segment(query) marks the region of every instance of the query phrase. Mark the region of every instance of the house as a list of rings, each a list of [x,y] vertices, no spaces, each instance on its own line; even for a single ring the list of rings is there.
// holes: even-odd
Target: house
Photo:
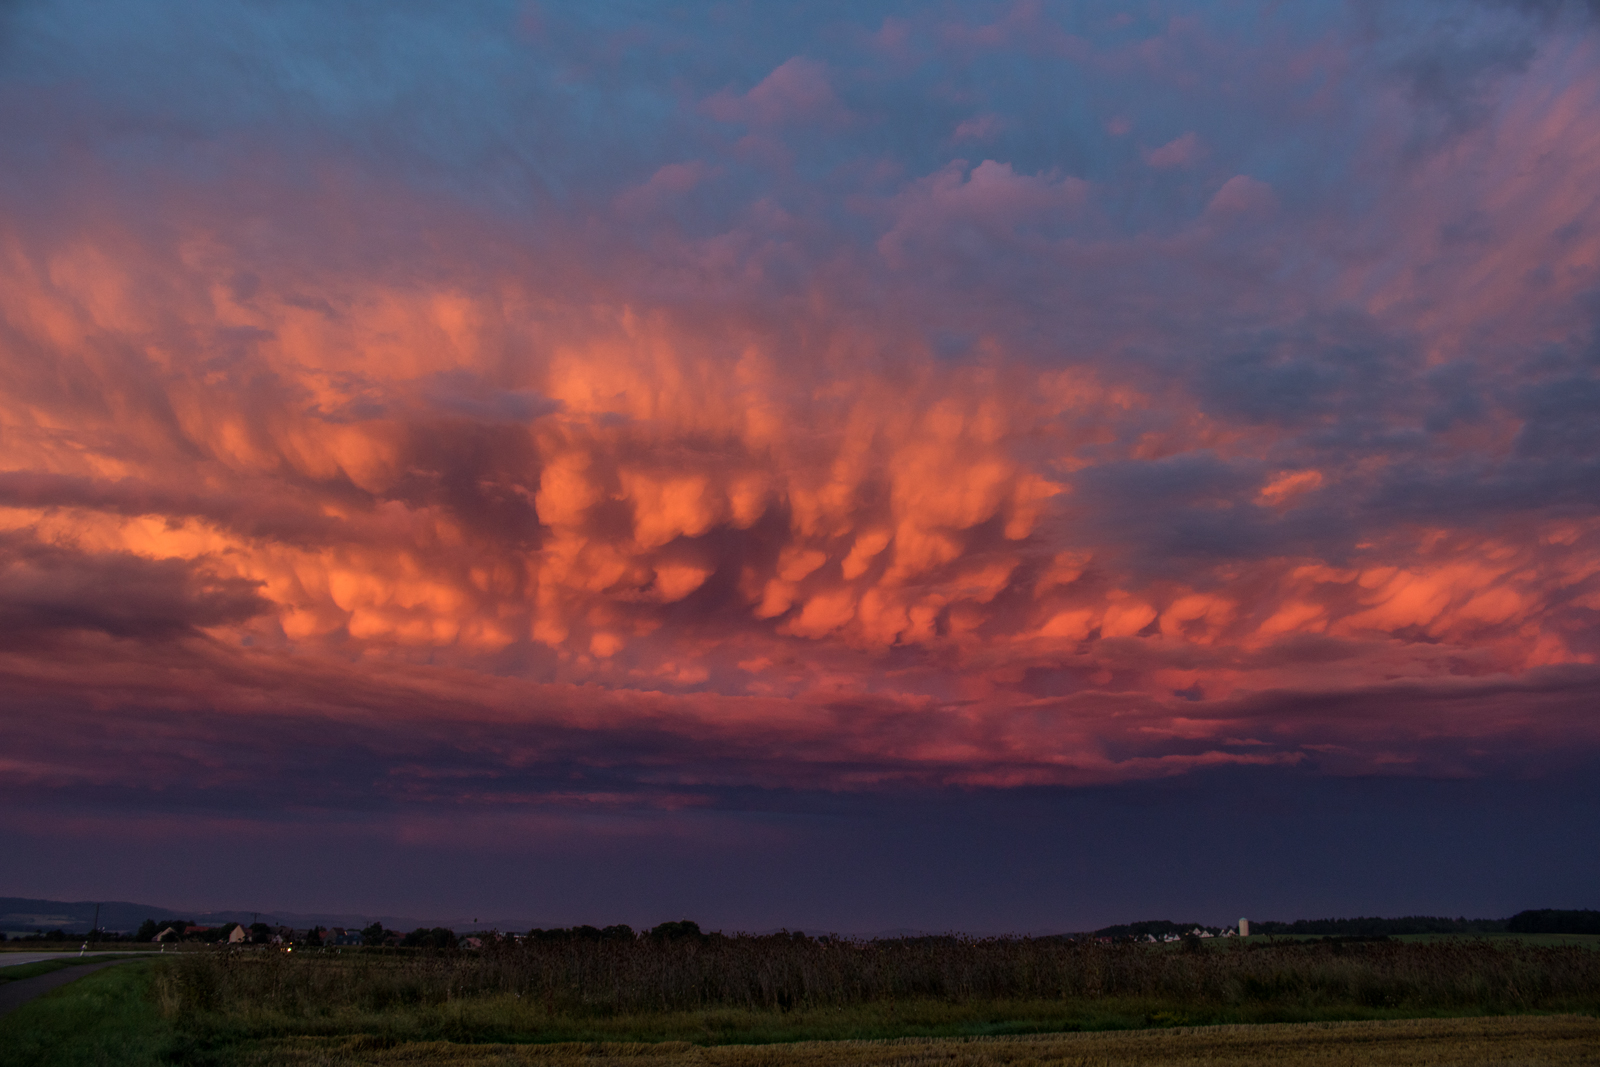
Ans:
[[[182,934],[176,927],[168,926],[159,932],[152,940],[156,942],[176,941],[180,939]]]
[[[328,946],[358,946],[364,944],[364,938],[360,932],[341,928],[334,928],[323,935],[323,945]]]
[[[248,929],[241,924],[235,926],[229,934],[227,939],[229,944],[239,944],[248,943],[250,935]]]

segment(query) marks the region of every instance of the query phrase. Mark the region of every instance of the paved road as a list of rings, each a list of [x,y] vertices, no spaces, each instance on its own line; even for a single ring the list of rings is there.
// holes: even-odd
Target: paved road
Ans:
[[[0,969],[37,962],[76,959],[79,954],[77,950],[70,951],[40,952],[0,952]],[[90,956],[130,956],[158,955],[160,952],[123,950],[91,951],[86,954]]]
[[[32,978],[17,980],[0,985],[0,1019],[26,1002],[44,993],[73,981],[95,971],[128,962],[149,955],[148,953],[126,953],[127,958],[70,967]]]

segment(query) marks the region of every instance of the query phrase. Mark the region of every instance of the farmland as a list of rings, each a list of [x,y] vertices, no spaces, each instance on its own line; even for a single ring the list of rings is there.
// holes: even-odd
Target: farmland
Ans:
[[[491,943],[476,951],[374,952],[199,952],[159,962],[152,972],[152,996],[164,1016],[223,1039],[285,1034],[492,1042],[683,1040],[704,1045],[857,1038],[948,1037],[1205,1025],[1556,1012],[1600,1013],[1600,953],[1583,947],[1527,945],[1517,941],[1192,943],[1182,946],[1110,945],[1061,939],[933,937],[863,942],[829,938],[698,935],[673,938],[569,939]]]
[[[1411,1063],[1418,1048],[1460,1045],[1454,1062],[1490,1062],[1509,1047],[1548,1063],[1572,1062],[1600,1038],[1600,951],[1587,944],[1537,944],[1513,938],[1440,938],[1422,941],[1231,939],[1156,945],[1047,938],[918,937],[869,941],[784,935],[589,936],[570,930],[535,940],[489,939],[479,950],[199,948],[98,974],[25,1008],[0,1026],[0,1065],[99,1062],[63,1051],[99,1032],[105,1044],[149,1048],[152,1063],[604,1063],[761,1063],[782,1064],[1061,1062],[1132,1064],[1178,1055],[1194,1063],[1325,1062],[1332,1049],[1361,1047],[1366,1063]],[[72,1020],[73,997],[96,996],[92,1019]],[[16,1044],[23,1031],[63,1036],[53,1045]],[[103,1031],[109,1018],[130,1031],[121,1037]]]

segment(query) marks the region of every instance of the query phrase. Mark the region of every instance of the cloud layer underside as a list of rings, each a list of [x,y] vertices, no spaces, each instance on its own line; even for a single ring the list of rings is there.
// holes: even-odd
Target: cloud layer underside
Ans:
[[[529,5],[456,11],[50,4],[7,13],[0,121],[11,161],[0,181],[0,662],[14,717],[45,710],[15,757],[36,783],[131,790],[177,758],[217,767],[216,789],[271,791],[212,731],[247,738],[268,764],[294,764],[271,736],[351,738],[326,802],[447,796],[490,804],[707,804],[755,783],[824,789],[1105,782],[1241,762],[1341,773],[1517,774],[1591,751],[1600,594],[1600,287],[1600,58],[1585,4],[1311,5],[1224,13],[1176,2],[1135,18],[1108,4],[794,11],[767,25],[707,9],[672,18],[599,5],[575,15]],[[151,727],[165,755],[62,760],[58,733],[107,715]]]

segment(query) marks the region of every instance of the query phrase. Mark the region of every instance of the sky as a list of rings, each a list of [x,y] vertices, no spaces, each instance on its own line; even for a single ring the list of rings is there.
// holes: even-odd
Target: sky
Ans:
[[[726,929],[1058,931],[1159,916],[1187,921],[1595,907],[1600,862],[1600,3],[1556,0],[661,3],[11,0],[0,11],[0,881],[16,896],[645,925],[685,917]]]

